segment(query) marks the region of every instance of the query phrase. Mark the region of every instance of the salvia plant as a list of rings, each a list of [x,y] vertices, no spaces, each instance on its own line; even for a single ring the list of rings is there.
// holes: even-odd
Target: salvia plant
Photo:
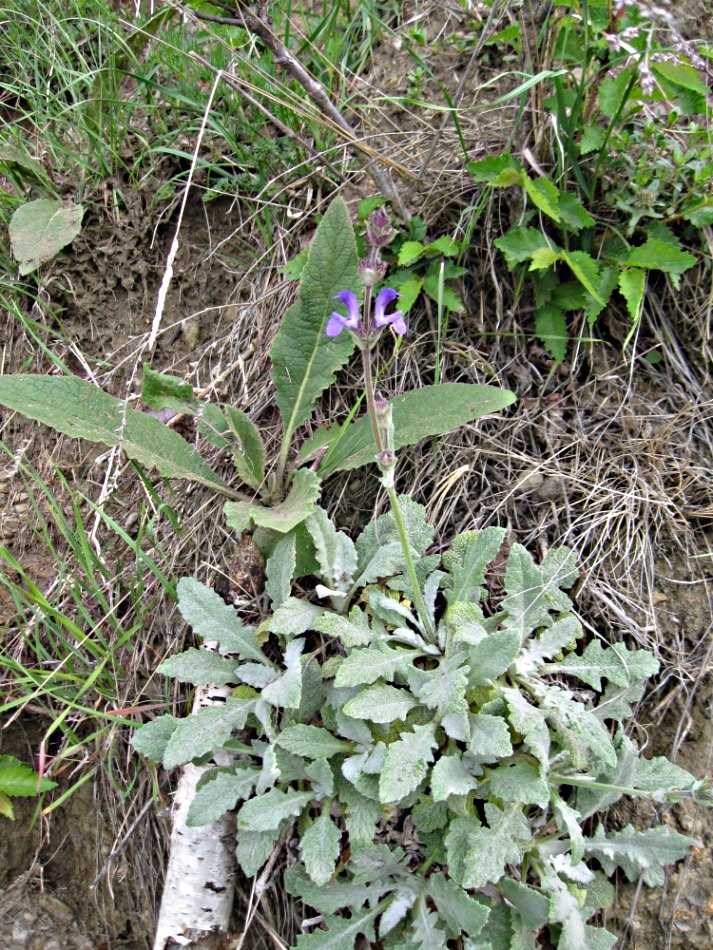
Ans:
[[[509,950],[555,944],[560,950],[611,948],[617,938],[596,923],[598,913],[613,901],[612,873],[661,885],[665,866],[688,855],[694,840],[665,827],[609,830],[598,815],[624,796],[711,803],[708,786],[663,757],[644,759],[623,726],[659,665],[650,652],[586,638],[568,592],[579,576],[569,548],[552,549],[539,564],[521,544],[505,542],[505,530],[494,526],[458,534],[444,553],[430,553],[434,532],[421,505],[396,491],[395,470],[400,439],[395,404],[376,392],[372,362],[379,336],[408,332],[402,311],[387,312],[397,295],[390,287],[373,294],[384,275],[379,251],[391,239],[387,215],[380,209],[370,218],[370,250],[360,269],[364,302],[353,286],[333,294],[347,311],[332,310],[321,330],[325,346],[357,346],[363,358],[368,458],[375,462],[390,508],[352,540],[316,503],[300,524],[275,533],[266,566],[270,613],[257,627],[247,626],[213,589],[190,577],[178,582],[179,611],[208,649],[192,648],[163,662],[158,671],[188,684],[232,686],[225,702],[181,719],[166,714],[143,726],[132,739],[136,749],[166,768],[215,762],[202,776],[188,815],[189,826],[206,825],[237,808],[237,859],[246,876],[257,876],[277,849],[286,849],[285,889],[316,911],[295,944],[299,950],[347,950],[362,938],[388,950],[438,950],[456,938],[465,950]],[[314,564],[311,584],[300,577],[305,548]]]

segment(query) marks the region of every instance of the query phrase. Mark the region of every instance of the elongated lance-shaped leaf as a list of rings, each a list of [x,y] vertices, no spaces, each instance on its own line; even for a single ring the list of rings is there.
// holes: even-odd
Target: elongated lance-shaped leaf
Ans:
[[[272,377],[276,390],[276,401],[284,423],[286,443],[298,426],[308,419],[319,396],[333,381],[335,372],[346,363],[354,349],[354,341],[346,331],[335,339],[327,338],[325,331],[330,316],[337,306],[333,298],[338,293],[349,290],[359,296],[361,290],[356,243],[346,203],[339,197],[333,201],[319,225],[303,272],[297,301],[285,315],[270,352],[273,367]]]
[[[141,464],[158,470],[162,476],[196,481],[233,498],[240,497],[207,464],[196,450],[177,433],[152,416],[128,407],[125,403],[86,381],[73,376],[57,377],[24,374],[0,377],[0,403],[67,435],[112,447],[120,446],[127,455]]]

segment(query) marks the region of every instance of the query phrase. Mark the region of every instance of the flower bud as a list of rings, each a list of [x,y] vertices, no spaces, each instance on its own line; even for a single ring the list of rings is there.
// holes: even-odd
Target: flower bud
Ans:
[[[388,245],[395,235],[395,231],[391,226],[388,214],[382,205],[371,213],[367,223],[367,238],[370,244],[377,249]]]

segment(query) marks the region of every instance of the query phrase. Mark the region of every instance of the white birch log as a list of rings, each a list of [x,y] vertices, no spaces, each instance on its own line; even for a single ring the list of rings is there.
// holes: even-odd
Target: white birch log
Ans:
[[[199,779],[213,765],[195,766],[189,763],[183,770],[175,795],[169,860],[153,950],[165,950],[169,947],[185,947],[204,950],[217,945],[227,936],[234,895],[236,823],[234,814],[229,813],[209,825],[186,827],[186,820],[189,808],[195,796]],[[222,703],[232,693],[228,687],[198,687],[193,712],[202,707]]]

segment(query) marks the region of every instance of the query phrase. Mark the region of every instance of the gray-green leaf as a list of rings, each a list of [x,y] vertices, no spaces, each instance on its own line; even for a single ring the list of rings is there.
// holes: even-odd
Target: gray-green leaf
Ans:
[[[212,823],[220,818],[226,812],[234,808],[239,800],[249,798],[259,774],[259,770],[252,768],[240,768],[233,771],[220,771],[199,787],[195,797],[190,805],[186,821],[187,826],[194,827]]]
[[[157,671],[163,675],[175,677],[180,682],[188,682],[194,685],[225,685],[238,682],[235,671],[236,662],[225,659],[212,650],[189,648],[187,651],[167,658],[157,667]]]
[[[299,792],[291,788],[284,792],[274,787],[263,794],[253,798],[243,804],[238,814],[238,839],[243,830],[255,832],[276,831],[283,820],[296,817],[300,815],[305,806],[313,799],[313,792]]]
[[[341,833],[328,814],[321,814],[301,837],[300,847],[305,868],[309,876],[316,885],[323,886],[329,882],[335,871],[335,864],[340,852]]]
[[[418,705],[418,702],[408,690],[402,689],[383,683],[378,683],[361,691],[344,705],[344,712],[349,716],[359,719],[365,719],[379,723],[389,723],[395,720],[403,720],[411,709]]]
[[[253,660],[266,665],[271,665],[258,644],[253,631],[244,627],[234,607],[226,604],[217,592],[193,578],[181,578],[177,586],[179,601],[179,610],[184,619],[193,629],[195,634],[205,640],[218,642],[221,652],[226,653],[237,653],[242,659]]]
[[[231,697],[222,705],[201,708],[195,713],[180,721],[170,738],[165,749],[163,763],[165,768],[170,769],[201,757],[224,744],[230,737],[233,730],[243,728],[250,713],[254,710],[256,703],[255,697],[250,699]]]
[[[32,272],[43,263],[52,259],[62,248],[71,243],[80,232],[84,210],[82,205],[66,204],[60,199],[43,198],[20,205],[15,211],[10,222],[9,229],[12,251],[19,264],[19,271],[22,276]]]
[[[379,782],[379,795],[382,803],[398,802],[404,798],[420,784],[428,772],[428,764],[433,761],[433,751],[438,745],[435,735],[435,724],[431,723],[423,726],[413,726],[413,733],[403,733],[401,738],[388,746],[384,765]]]
[[[303,724],[298,724],[293,726],[289,726],[282,731],[276,741],[277,745],[296,755],[311,759],[330,758],[335,755],[352,751],[353,744],[339,739],[332,735],[328,730],[314,726]]]

